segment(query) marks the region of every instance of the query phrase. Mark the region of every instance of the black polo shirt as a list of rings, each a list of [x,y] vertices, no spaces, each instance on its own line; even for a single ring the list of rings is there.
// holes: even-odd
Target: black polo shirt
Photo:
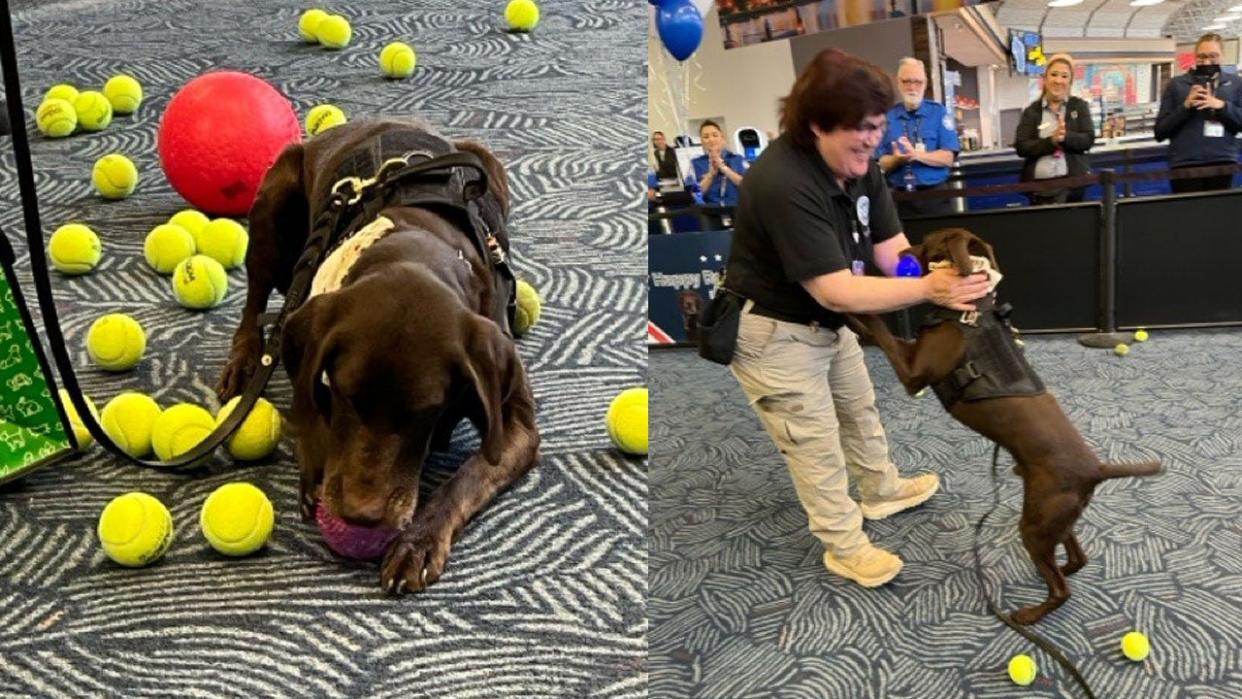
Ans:
[[[786,133],[770,144],[748,170],[742,184],[739,203],[735,211],[735,230],[724,284],[733,291],[755,302],[757,313],[787,321],[803,323],[815,322],[834,329],[844,324],[843,316],[819,305],[799,282],[852,267],[856,259],[874,270],[872,246],[899,234],[902,229],[891,195],[878,164],[873,161],[865,177],[848,181],[843,192],[818,152],[798,146]]]

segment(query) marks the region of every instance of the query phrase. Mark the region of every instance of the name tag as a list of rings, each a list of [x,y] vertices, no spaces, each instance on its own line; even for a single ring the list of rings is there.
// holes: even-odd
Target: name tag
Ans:
[[[1204,122],[1204,137],[1223,137],[1225,133],[1222,122],[1212,121],[1209,120]]]

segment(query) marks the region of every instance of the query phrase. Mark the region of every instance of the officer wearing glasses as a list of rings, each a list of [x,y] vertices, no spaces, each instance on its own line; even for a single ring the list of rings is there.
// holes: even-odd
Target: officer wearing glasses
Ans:
[[[950,170],[960,147],[952,114],[944,105],[924,98],[927,87],[927,79],[923,61],[908,57],[899,62],[896,76],[902,101],[887,112],[887,130],[875,156],[893,191],[921,191],[946,188]],[[902,216],[944,214],[952,211],[951,198],[898,202],[898,213]]]
[[[1239,150],[1236,136],[1242,129],[1242,83],[1237,75],[1223,74],[1220,70],[1223,51],[1221,35],[1205,34],[1196,42],[1195,53],[1196,66],[1186,73],[1170,80],[1162,95],[1154,131],[1157,141],[1170,140],[1168,160],[1171,170],[1237,163]],[[1181,193],[1229,189],[1233,179],[1231,174],[1169,180],[1173,193]]]

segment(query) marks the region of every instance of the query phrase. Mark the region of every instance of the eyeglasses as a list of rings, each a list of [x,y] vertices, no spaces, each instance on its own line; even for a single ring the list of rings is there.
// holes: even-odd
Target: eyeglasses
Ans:
[[[926,80],[924,79],[902,79],[898,81],[902,85],[917,86],[926,85]]]

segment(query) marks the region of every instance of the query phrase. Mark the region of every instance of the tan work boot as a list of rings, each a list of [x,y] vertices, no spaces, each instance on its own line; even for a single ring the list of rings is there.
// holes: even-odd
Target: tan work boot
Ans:
[[[938,475],[934,473],[926,473],[907,479],[899,479],[900,486],[897,491],[890,497],[860,504],[860,508],[864,518],[870,520],[878,520],[921,504],[927,500],[938,491],[940,481]]]
[[[830,572],[849,579],[864,587],[877,587],[890,581],[902,570],[903,562],[898,556],[868,543],[851,555],[838,558],[831,551],[826,551],[823,558],[824,565]]]

